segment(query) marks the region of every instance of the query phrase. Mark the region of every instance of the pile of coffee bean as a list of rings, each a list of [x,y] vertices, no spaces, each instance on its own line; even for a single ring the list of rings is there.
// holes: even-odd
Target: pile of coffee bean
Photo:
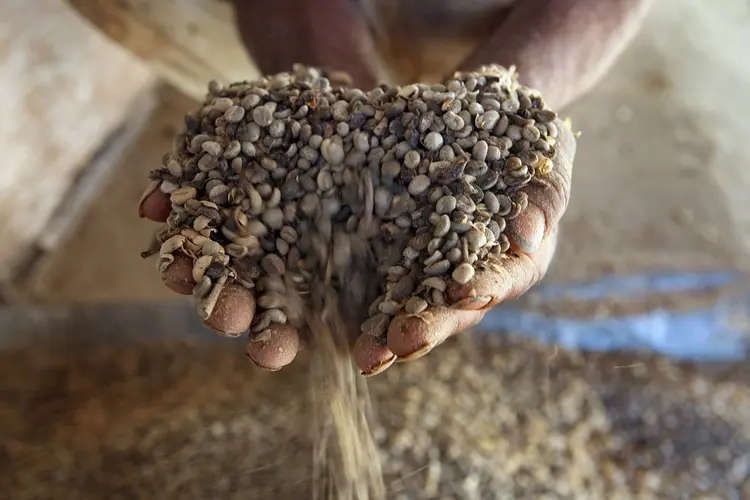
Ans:
[[[163,167],[152,172],[150,193],[157,189],[170,196],[171,210],[166,226],[158,233],[160,272],[174,265],[192,265],[192,292],[203,320],[211,318],[222,290],[230,286],[252,289],[258,308],[249,327],[253,335],[270,335],[269,326],[291,322],[290,296],[306,297],[316,279],[345,293],[357,293],[350,281],[353,266],[369,266],[380,295],[371,304],[372,296],[361,307],[370,311],[361,331],[377,336],[385,334],[390,319],[401,311],[416,315],[430,306],[447,306],[444,292],[451,281],[466,284],[491,257],[509,251],[506,222],[518,216],[527,206],[526,185],[552,169],[557,134],[556,115],[537,92],[518,84],[513,69],[487,65],[475,72],[457,73],[439,85],[380,86],[368,92],[347,86],[346,77],[297,64],[290,72],[224,86],[212,81],[203,107],[185,118],[185,129],[177,138],[172,152],[164,156]]]

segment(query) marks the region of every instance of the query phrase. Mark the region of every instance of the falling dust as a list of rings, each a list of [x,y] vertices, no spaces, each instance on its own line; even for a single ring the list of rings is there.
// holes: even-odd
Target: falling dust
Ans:
[[[374,263],[365,252],[342,266],[334,265],[333,252],[329,250],[326,269],[313,283],[308,294],[288,297],[289,302],[290,320],[302,327],[312,348],[309,380],[312,406],[313,478],[311,496],[313,500],[382,500],[386,498],[385,487],[378,448],[374,440],[370,425],[373,414],[366,380],[355,367],[351,358],[351,346],[359,332],[367,306],[378,293],[373,268]],[[335,273],[337,285],[333,284]]]
[[[312,399],[314,415],[313,464],[314,483],[312,499],[317,500],[333,499],[352,500],[379,500],[385,498],[385,489],[378,451],[369,424],[372,413],[366,381],[355,369],[349,356],[350,331],[342,318],[335,294],[330,289],[321,315],[310,314],[308,324],[316,343],[316,352],[311,365]]]

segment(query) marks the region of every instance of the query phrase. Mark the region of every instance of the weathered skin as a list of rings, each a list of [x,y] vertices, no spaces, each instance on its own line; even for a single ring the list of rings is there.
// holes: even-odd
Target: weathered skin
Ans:
[[[436,81],[458,70],[473,70],[484,64],[494,63],[517,68],[522,83],[541,91],[553,109],[560,109],[585,92],[605,73],[636,32],[647,11],[650,0],[386,0],[234,0],[238,25],[250,53],[264,74],[286,71],[296,62],[349,72],[361,89],[375,86],[378,55],[392,67],[399,82]],[[424,355],[447,338],[478,323],[489,309],[501,302],[522,295],[543,278],[552,260],[557,240],[557,224],[568,206],[575,142],[568,127],[558,124],[561,133],[555,165],[546,185],[529,188],[529,208],[507,225],[512,248],[508,258],[495,262],[492,271],[479,272],[469,284],[447,290],[454,303],[450,309],[429,309],[417,317],[397,316],[390,325],[385,345],[368,336],[361,336],[354,348],[354,359],[365,375],[380,373],[397,359],[411,359]],[[292,361],[300,343],[296,331],[284,325],[277,330],[275,342],[284,349],[255,349],[250,357],[261,368],[277,370]],[[244,317],[255,308],[250,296],[230,306]],[[156,220],[163,218],[156,209],[143,215]],[[163,206],[153,200],[146,206]]]

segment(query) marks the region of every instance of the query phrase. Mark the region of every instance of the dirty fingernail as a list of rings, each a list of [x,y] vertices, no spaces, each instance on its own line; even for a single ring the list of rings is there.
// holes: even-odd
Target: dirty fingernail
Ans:
[[[489,305],[492,301],[492,297],[486,296],[480,296],[476,297],[469,297],[458,301],[451,305],[451,309],[468,310],[479,310],[483,309]]]
[[[408,354],[400,357],[400,359],[407,360],[411,360],[418,359],[428,354],[436,346],[433,344],[425,344]]]
[[[356,365],[361,371],[363,376],[373,376],[383,372],[396,360],[396,356],[391,351],[385,342],[385,339],[376,337],[371,335],[363,334],[358,338],[353,350],[353,357]]]

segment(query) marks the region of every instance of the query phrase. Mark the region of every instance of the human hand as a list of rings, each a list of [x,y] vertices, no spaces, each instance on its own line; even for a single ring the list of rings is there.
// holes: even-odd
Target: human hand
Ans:
[[[570,196],[571,176],[576,147],[575,138],[568,124],[555,120],[559,133],[556,146],[557,150],[552,169],[546,174],[538,174],[524,190],[528,197],[528,207],[515,219],[508,221],[506,232],[512,246],[507,254],[490,259],[485,268],[478,271],[470,282],[464,285],[453,282],[449,284],[445,294],[449,307],[430,308],[416,315],[401,313],[392,320],[388,328],[386,345],[372,335],[362,334],[354,345],[353,356],[358,367],[367,375],[374,375],[383,371],[395,361],[420,358],[450,337],[478,324],[489,310],[504,301],[519,298],[544,277],[552,260],[557,243],[558,223],[566,210]]]
[[[491,261],[465,285],[452,284],[445,292],[450,307],[428,309],[417,315],[400,314],[393,319],[388,330],[386,344],[367,333],[360,336],[353,349],[354,360],[364,374],[373,375],[382,371],[397,359],[405,360],[420,357],[451,336],[477,324],[488,310],[506,300],[518,297],[543,278],[551,261],[557,240],[557,224],[568,205],[572,167],[575,151],[575,141],[568,125],[556,119],[555,124],[558,131],[556,145],[557,153],[548,172],[538,174],[524,190],[528,197],[528,207],[516,218],[509,221],[506,233],[512,246],[508,253]],[[213,313],[205,322],[211,329],[226,336],[239,336],[248,329],[255,313],[255,298],[248,290],[238,285],[229,285],[222,291]],[[299,333],[292,326],[273,324],[267,341],[248,343],[248,355],[255,364],[269,370],[278,370],[293,360],[300,347]],[[192,258],[178,255],[162,275],[165,284],[177,293],[189,295],[194,287]],[[172,210],[168,196],[157,190],[147,195],[139,207],[141,217],[164,223]]]
[[[526,188],[530,206],[517,218],[509,222],[507,230],[512,247],[506,256],[497,258],[465,285],[451,284],[446,291],[446,299],[452,303],[448,308],[429,309],[418,315],[399,314],[389,325],[386,344],[368,334],[360,336],[352,352],[357,364],[366,375],[379,374],[397,359],[407,360],[421,357],[448,338],[477,324],[491,308],[504,301],[520,297],[543,278],[552,260],[557,242],[557,225],[568,205],[576,145],[571,129],[558,121],[557,155],[551,171]],[[462,63],[461,69],[469,71],[485,64],[513,65],[519,70],[521,83],[540,90],[553,109],[563,107],[590,89],[606,71],[636,33],[650,7],[650,0],[618,0],[603,3],[596,0],[526,0],[510,11],[496,31]]]
[[[575,143],[570,128],[558,121],[557,154],[552,171],[526,187],[530,207],[508,225],[507,233],[511,240],[511,251],[501,259],[494,261],[464,286],[454,285],[446,291],[446,298],[453,303],[447,308],[429,309],[415,316],[400,315],[389,326],[386,345],[369,335],[362,335],[354,346],[353,357],[363,373],[371,375],[381,372],[397,359],[412,359],[423,355],[449,337],[478,323],[489,309],[506,300],[520,296],[542,279],[552,259],[557,241],[557,225],[568,204]],[[354,76],[354,84],[366,88],[375,81],[371,61],[372,42],[357,14],[346,0],[326,2],[325,20],[308,20],[305,3],[292,0],[274,0],[261,17],[251,15],[248,5],[258,8],[259,1],[237,0],[239,26],[249,47],[264,74],[282,71],[298,61],[348,72]],[[255,310],[255,300],[245,288],[229,285],[207,323],[215,331],[232,336],[241,334],[249,325]],[[260,367],[271,370],[279,369],[292,361],[300,347],[299,332],[288,326],[277,325],[268,342],[250,342],[248,356]],[[537,70],[526,64],[533,86],[553,95],[553,105],[559,106],[574,96],[571,71],[581,66],[569,61],[551,65],[546,52],[543,69]],[[168,286],[177,292],[189,294],[192,287],[190,276],[191,263],[187,261],[170,266],[164,278]],[[155,192],[141,207],[142,215],[155,220],[165,220],[170,208],[166,198]],[[467,60],[466,64],[490,62],[494,59],[507,64],[508,55],[491,40]],[[605,61],[588,72],[595,73],[612,58],[612,49],[600,58]],[[559,4],[582,4],[587,0],[564,0]],[[531,49],[522,43],[517,50],[525,54]],[[320,6],[311,5],[310,12],[320,13]],[[338,34],[334,45],[330,33]],[[589,53],[586,62],[596,61]],[[556,81],[557,88],[548,84]]]

